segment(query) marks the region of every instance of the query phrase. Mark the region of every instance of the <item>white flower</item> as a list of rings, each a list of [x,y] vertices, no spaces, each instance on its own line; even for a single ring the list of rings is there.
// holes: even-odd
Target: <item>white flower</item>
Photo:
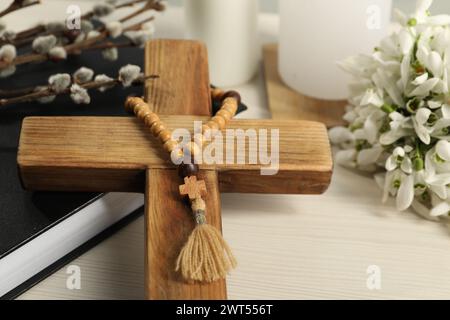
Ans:
[[[106,75],[102,74],[98,75],[97,75],[94,80],[96,83],[105,84],[104,86],[99,87],[98,91],[103,92],[113,87],[115,85],[110,83],[115,80],[114,79]]]
[[[414,117],[412,117],[415,131],[420,140],[427,145],[431,144],[430,143],[431,137],[430,135],[431,131],[426,125],[429,119],[432,112],[430,109],[426,108],[420,108]]]
[[[97,4],[93,7],[93,11],[95,15],[99,17],[103,17],[108,15],[112,13],[115,9],[115,6],[109,3],[99,3],[101,4]]]
[[[399,167],[404,173],[411,174],[413,170],[412,166],[412,162],[408,155],[406,153],[411,151],[409,146],[405,152],[405,149],[401,147],[396,147],[398,148],[395,148],[391,156],[390,155],[386,161],[385,167],[387,171],[392,171],[397,170]]]
[[[347,149],[349,150],[341,150],[336,153],[335,158],[336,163],[345,167],[350,168],[356,168],[356,160],[357,154],[356,150],[352,149]]]
[[[59,74],[51,75],[48,81],[50,87],[54,92],[59,93],[60,93],[70,86],[71,82],[71,78],[69,74],[65,73],[61,73]]]
[[[348,128],[342,127],[336,127],[329,130],[329,137],[332,144],[337,145],[344,149],[348,147],[352,147],[354,144],[355,138],[353,134]]]
[[[119,21],[110,21],[105,24],[105,26],[109,34],[112,38],[116,38],[120,36],[122,34],[123,28],[122,23]]]
[[[364,171],[371,171],[375,170],[377,168],[373,166],[373,170],[369,167],[372,165],[375,165],[377,162],[383,151],[383,148],[379,145],[377,145],[370,148],[364,149],[359,152],[357,156],[356,162],[357,164],[360,168],[364,168]]]
[[[393,112],[389,114],[389,130],[381,134],[380,139],[380,143],[383,145],[390,145],[394,143],[400,139],[411,134],[412,130],[411,131],[412,126],[411,117],[406,117],[401,114],[397,112]]]
[[[119,79],[124,87],[129,87],[133,82],[139,78],[141,74],[140,72],[141,68],[138,66],[129,64],[120,69],[119,72]]]
[[[70,96],[75,103],[78,104],[89,104],[91,100],[89,95],[86,89],[77,84],[73,84],[70,88],[70,92],[71,92]]]
[[[396,204],[397,208],[399,211],[403,211],[409,208],[411,205],[414,199],[414,180],[412,175],[402,175],[400,182],[400,186],[397,193]]]
[[[36,53],[43,54],[47,53],[56,45],[57,41],[56,37],[53,35],[50,35],[46,36],[40,36],[34,39],[32,43],[32,48]]]
[[[10,44],[5,44],[7,45],[3,45],[0,49],[0,60],[9,63],[11,62],[16,58],[17,54],[15,46],[14,46]]]
[[[102,50],[102,54],[103,58],[109,61],[114,61],[118,59],[118,49],[115,47],[111,47],[113,48],[109,48]]]
[[[82,84],[91,81],[93,77],[94,73],[94,72],[92,69],[84,67],[80,67],[73,75],[74,81],[79,84]]]
[[[52,47],[54,48],[50,49],[48,53],[51,58],[55,60],[63,60],[67,58],[67,54],[66,50],[62,47],[60,46],[56,46],[58,47]]]
[[[435,220],[439,216],[450,217],[450,33],[450,15],[432,16],[429,11],[433,0],[418,0],[415,12],[409,16],[399,11],[394,11],[395,19],[402,25],[399,30],[382,40],[371,55],[359,55],[348,58],[338,64],[353,77],[349,87],[348,105],[344,118],[348,123],[348,127],[333,128],[329,133],[331,143],[340,149],[335,156],[336,163],[348,167],[366,171],[370,170],[383,171],[374,175],[375,180],[383,189],[383,202],[390,196],[396,197],[397,210],[406,210],[410,206],[426,219]]]

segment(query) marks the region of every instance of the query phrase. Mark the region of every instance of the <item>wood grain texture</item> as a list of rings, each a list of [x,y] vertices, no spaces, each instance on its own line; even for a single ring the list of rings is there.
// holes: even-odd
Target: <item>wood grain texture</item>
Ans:
[[[163,114],[192,115],[196,115],[211,116],[211,110],[210,85],[209,79],[208,58],[206,48],[199,42],[192,41],[168,40],[154,40],[147,43],[145,66],[147,75],[155,74],[160,76],[156,81],[147,81],[145,88],[145,94],[146,100],[153,103],[155,112],[159,115]]]
[[[151,299],[222,299],[226,298],[226,286],[225,281],[219,281],[209,284],[194,283],[188,284],[175,271],[175,262],[180,251],[195,226],[190,210],[189,201],[181,201],[176,181],[181,181],[175,170],[151,169],[148,172],[147,191],[145,195],[146,211],[146,219],[145,224],[148,237],[153,237],[146,242],[148,254],[146,258],[146,286],[147,297]],[[206,181],[208,192],[205,198],[207,205],[207,222],[221,230],[220,197],[218,187],[217,172],[206,170],[199,173],[199,179]]]
[[[194,227],[192,213],[189,206],[185,206],[179,193],[179,185],[183,182],[177,175],[175,170],[165,170],[149,168],[147,172],[146,195],[146,247],[145,290],[147,299],[227,299],[225,280],[220,280],[209,284],[187,283],[174,272],[176,257],[187,240],[188,236]],[[187,114],[203,116],[211,116],[211,105],[208,63],[206,47],[201,43],[193,41],[165,40],[155,40],[147,43],[146,50],[145,71],[146,75],[157,74],[161,77],[155,81],[148,81],[146,87],[146,100],[152,103],[153,111],[159,114]],[[221,230],[221,219],[220,198],[216,171],[211,171],[204,175],[205,181],[209,188],[209,194],[207,202],[210,222]],[[157,141],[159,151],[154,150],[156,155],[161,158],[161,144]],[[170,163],[171,168],[175,167]],[[148,149],[148,139],[146,144]]]
[[[160,143],[143,124],[133,117],[31,117],[24,120],[19,146],[18,162],[21,176],[25,187],[34,190],[143,191],[145,168],[174,168],[168,156],[162,149]],[[219,180],[222,192],[276,193],[297,194],[315,194],[324,192],[330,183],[332,168],[331,152],[325,126],[319,123],[306,121],[238,120],[232,120],[226,128],[231,129],[279,129],[279,173],[273,176],[262,176],[260,172],[261,164],[248,164],[248,156],[246,156],[246,164],[236,164],[201,165],[201,169],[216,169],[219,173]],[[205,120],[205,117],[182,116],[161,116],[162,121],[172,130],[176,128],[193,128],[193,120]],[[238,143],[234,140],[235,144],[227,146],[225,142],[223,154],[225,155],[235,149]],[[249,143],[247,138],[244,153],[248,155]]]
[[[338,101],[322,100],[306,96],[299,93],[287,86],[280,77],[278,70],[278,44],[268,44],[263,47],[264,73],[269,106],[273,119],[299,119],[323,122],[328,127],[332,127],[344,124],[342,117],[345,111],[346,101]]]

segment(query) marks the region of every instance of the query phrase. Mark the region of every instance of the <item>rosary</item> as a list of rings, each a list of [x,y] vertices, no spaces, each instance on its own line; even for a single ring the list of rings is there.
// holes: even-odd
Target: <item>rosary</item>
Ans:
[[[235,115],[241,100],[240,95],[234,91],[225,92],[216,88],[211,88],[211,96],[214,101],[221,101],[221,108],[206,124],[202,125],[202,134],[189,143],[184,149],[180,147],[178,141],[172,140],[172,133],[167,129],[158,116],[142,98],[134,97],[129,97],[125,103],[125,107],[127,111],[135,114],[150,130],[153,136],[161,142],[165,151],[172,155],[174,161],[173,153],[175,152],[175,158],[184,159],[185,151],[191,160],[189,163],[182,162],[178,167],[179,176],[184,180],[184,185],[179,186],[180,195],[189,197],[192,212],[196,225],[187,242],[181,250],[176,262],[176,271],[180,271],[184,279],[205,282],[210,282],[225,278],[228,272],[236,266],[236,261],[229,247],[218,230],[207,223],[206,214],[206,204],[203,198],[207,192],[205,181],[196,179],[200,168],[195,161],[195,157],[199,152],[200,148],[206,141],[205,136],[223,129]]]

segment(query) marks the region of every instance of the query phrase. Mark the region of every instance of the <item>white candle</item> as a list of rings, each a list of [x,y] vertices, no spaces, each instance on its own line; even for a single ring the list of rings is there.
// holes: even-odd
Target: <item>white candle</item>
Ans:
[[[347,87],[349,78],[335,63],[357,53],[371,53],[375,47],[388,31],[392,1],[387,0],[280,0],[280,11],[279,68],[281,76],[285,83],[297,91],[308,96],[328,100],[338,100],[347,98]]]
[[[232,86],[244,83],[252,78],[257,68],[259,48],[257,40],[257,0],[185,0],[186,35],[187,39],[197,39],[206,43],[208,51],[211,82],[218,86]]]

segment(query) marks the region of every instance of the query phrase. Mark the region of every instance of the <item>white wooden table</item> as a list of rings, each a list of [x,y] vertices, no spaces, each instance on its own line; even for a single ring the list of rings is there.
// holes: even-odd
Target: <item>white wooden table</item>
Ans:
[[[446,225],[425,221],[411,212],[397,213],[391,201],[385,205],[380,204],[381,193],[371,178],[336,166],[331,186],[327,193],[321,196],[222,195],[222,206],[224,235],[232,247],[239,261],[239,266],[227,280],[229,299],[345,299],[450,298],[450,233]],[[144,295],[144,218],[140,218],[71,263],[81,268],[81,290],[70,290],[66,288],[66,266],[21,296],[20,299],[141,299]],[[235,88],[241,92],[244,100],[252,109],[239,117],[246,118],[262,118],[270,116],[267,110],[263,83],[260,72],[253,81]],[[157,37],[183,37],[181,9],[172,9],[157,18]],[[260,15],[261,42],[276,41],[278,18],[274,15]],[[66,5],[77,1],[47,1],[44,9],[34,8],[51,17],[64,16]],[[369,290],[367,286],[367,268],[373,265],[379,267],[381,272],[381,290]],[[38,14],[30,14],[30,19],[20,19],[16,26],[22,27],[25,22],[32,23]],[[90,2],[79,1],[83,8],[90,7]]]

